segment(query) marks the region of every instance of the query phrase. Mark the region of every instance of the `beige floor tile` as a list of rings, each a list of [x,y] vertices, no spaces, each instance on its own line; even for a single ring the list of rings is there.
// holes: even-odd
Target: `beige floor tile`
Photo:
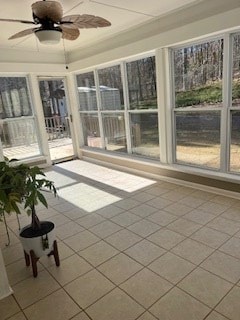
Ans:
[[[76,278],[92,269],[92,267],[84,260],[76,254],[73,255],[61,261],[61,263],[60,267],[55,266],[55,265],[51,267],[48,269],[49,271],[56,280],[63,286]]]
[[[216,195],[216,194],[201,190],[197,189],[196,188],[195,193],[194,191],[191,195],[196,198],[198,199],[202,199],[206,201],[207,201],[214,198]]]
[[[61,203],[60,203],[53,206],[54,209],[61,213],[64,213],[70,210],[73,210],[75,208],[74,205],[70,204],[70,203],[66,201]]]
[[[178,203],[174,203],[169,206],[165,207],[165,209],[164,210],[177,216],[182,216],[190,212],[191,210],[192,212],[192,207],[187,206],[183,204]]]
[[[154,260],[159,257],[165,253],[165,250],[145,239],[126,250],[125,251],[126,254],[140,263],[146,266]]]
[[[130,199],[124,199],[119,201],[115,203],[115,205],[125,210],[129,210],[139,205],[139,201],[132,199],[128,198]]]
[[[51,217],[49,220],[54,223],[55,227],[58,227],[71,221],[69,218],[62,214],[58,214],[56,215]]]
[[[113,221],[113,222],[123,227],[126,227],[140,220],[142,218],[130,212],[124,212],[110,219]]]
[[[38,277],[36,278],[31,277],[24,280],[14,286],[13,287],[14,294],[17,300],[21,307],[21,308],[25,308],[30,305],[45,297],[59,288],[59,285],[50,274],[46,271],[42,271],[38,273]]]
[[[82,312],[72,318],[71,320],[91,320],[87,315],[85,312]]]
[[[214,308],[218,302],[223,298],[232,287],[232,284],[200,268],[198,268],[192,272],[177,285],[185,291],[210,307]]]
[[[144,307],[148,308],[168,291],[171,289],[172,285],[167,281],[158,276],[154,273],[147,269],[143,269],[121,285],[120,287]]]
[[[210,221],[216,218],[216,216],[212,214],[198,209],[195,209],[183,216],[183,218],[200,224],[204,225],[206,224]]]
[[[239,223],[240,223],[240,214],[239,207],[231,207],[221,215],[221,217],[235,221]]]
[[[89,213],[79,208],[77,209],[72,209],[66,212],[64,212],[64,215],[71,219],[72,220],[76,220],[82,217],[88,215],[86,214],[90,214]]]
[[[153,234],[148,237],[148,241],[149,240],[162,247],[168,250],[172,248],[178,244],[179,243],[183,241],[186,237],[179,234],[173,231],[166,229],[160,229],[160,230]]]
[[[179,185],[177,184],[165,181],[161,181],[161,182],[160,186],[170,190],[178,189],[179,187]]]
[[[58,238],[62,240],[72,236],[84,230],[81,226],[72,221],[69,222],[63,225],[56,228],[56,234]]]
[[[29,307],[24,310],[28,320],[50,320],[54,319],[63,320],[69,319],[78,313],[79,313],[80,309],[74,301],[66,294],[64,290],[60,289]]]
[[[206,306],[181,290],[175,287],[168,293],[157,302],[150,308],[150,312],[154,314],[158,319],[165,320],[203,320],[205,316],[209,313],[210,309]]]
[[[216,195],[215,197],[211,199],[211,201],[217,203],[226,205],[230,207],[230,206],[234,206],[234,205],[238,204],[238,200],[233,198],[221,195]]]
[[[29,267],[26,266],[25,259],[21,259],[9,265],[6,268],[7,273],[8,275],[9,283],[12,285],[14,285],[19,282],[27,278],[32,277],[32,269],[29,265]],[[42,269],[43,271],[43,266],[40,265],[42,264],[38,264],[38,269],[39,273]]]
[[[105,221],[105,220],[101,215],[97,214],[91,213],[79,219],[75,220],[78,224],[87,229],[96,225],[100,223],[101,222]]]
[[[27,319],[24,314],[23,312],[20,312],[15,315],[7,319],[10,320],[26,320]]]
[[[13,246],[20,243],[18,235],[19,232],[17,227],[15,231],[13,228],[13,232],[9,229],[8,229],[10,240],[10,245]],[[9,242],[8,239],[6,231],[5,233],[0,234],[0,248],[4,249],[8,243]]]
[[[227,320],[227,318],[220,314],[214,311],[205,319],[208,320]]]
[[[148,312],[145,312],[143,315],[138,318],[138,320],[156,320],[156,318]]]
[[[121,251],[125,250],[141,240],[142,238],[137,235],[129,230],[123,229],[106,238],[105,241],[107,242],[114,247]]]
[[[118,215],[118,214],[123,212],[125,210],[114,205],[109,205],[105,207],[94,212],[98,214],[99,214],[105,218],[111,218],[116,215]]]
[[[20,310],[19,306],[18,305],[14,299],[12,295],[9,296],[1,300],[0,301],[0,319],[2,320],[6,319],[11,316],[19,312]]]
[[[154,198],[155,196],[150,194],[146,192],[139,192],[137,193],[133,196],[131,198],[136,200],[142,203],[146,202]]]
[[[6,265],[7,265],[23,258],[24,256],[22,245],[20,243],[15,245],[10,245],[9,247],[5,247],[2,249],[2,253],[5,264]]]
[[[51,222],[52,217],[56,216],[57,215],[62,215],[61,212],[60,212],[54,208],[50,207],[47,210],[44,206],[41,211],[37,210],[37,213],[40,220],[50,220]]]
[[[167,191],[168,193],[170,189],[167,188],[160,185],[156,185],[152,187],[146,189],[146,192],[152,195],[157,196],[161,196],[159,195],[166,193]]]
[[[196,266],[189,262],[169,252],[168,252],[156,260],[151,264],[147,267],[157,273],[161,276],[169,281],[174,284],[176,284],[177,283],[193,270]]]
[[[59,257],[61,261],[70,256],[74,254],[74,251],[71,249],[64,243],[60,241],[57,242]],[[47,257],[49,256],[44,256],[39,260],[42,265],[43,265],[47,268],[53,265],[55,265],[55,261],[53,256]]]
[[[240,262],[239,260],[235,258],[220,252],[216,251],[201,264],[201,267],[233,283],[237,283],[239,281],[240,277]]]
[[[120,252],[107,243],[103,241],[101,241],[79,252],[78,254],[88,261],[91,264],[96,267],[112,257],[119,253]]]
[[[184,199],[179,200],[179,203],[186,205],[193,208],[197,208],[198,207],[205,202],[206,202],[206,200],[194,197],[195,196],[189,195],[183,198]]]
[[[163,209],[168,206],[169,206],[174,203],[173,202],[167,199],[161,198],[162,197],[157,197],[147,202],[146,203],[146,204],[156,208],[159,209]]]
[[[97,236],[101,238],[105,238],[123,228],[114,223],[110,221],[105,221],[101,223],[91,228],[90,227],[90,231],[97,235]]]
[[[106,278],[102,274],[96,270],[93,270],[80,277],[74,281],[65,286],[65,289],[72,298],[77,302],[80,307],[85,309],[114,288],[114,285]]]
[[[207,224],[207,227],[210,227],[216,230],[226,233],[230,235],[234,235],[239,229],[240,231],[240,223],[221,217],[218,217],[216,218]]]
[[[223,252],[233,256],[239,259],[240,259],[240,238],[238,238],[234,237],[230,239],[224,244],[218,249]]]
[[[137,207],[131,209],[130,212],[131,212],[143,218],[147,217],[148,216],[157,211],[158,211],[158,209],[152,206],[146,204],[142,204],[138,206],[135,206]]]
[[[134,320],[140,315],[144,312],[144,309],[120,289],[117,288],[102,298],[94,304],[89,308],[87,309],[87,313],[91,316],[92,320],[104,320],[108,319],[115,320],[121,320],[125,319],[130,320]]]
[[[198,209],[211,213],[215,215],[217,215],[221,214],[227,210],[228,210],[229,206],[227,205],[217,203],[210,201],[208,201],[199,206]]]
[[[121,283],[126,280],[142,268],[142,266],[124,254],[121,253],[99,266],[98,268],[103,274],[117,285]]]
[[[148,220],[155,223],[159,224],[161,226],[166,226],[172,222],[178,219],[177,217],[173,215],[162,210],[160,210],[156,212],[147,217]]]
[[[176,189],[175,189],[161,195],[162,198],[171,200],[172,201],[178,201],[185,197],[186,196],[185,193],[183,193],[179,191]]]
[[[240,231],[238,232],[233,236],[240,238]]]
[[[210,255],[210,254],[215,250],[205,245],[190,239],[186,239],[178,245],[172,249],[172,252],[186,259],[195,264],[199,264],[200,263]]]
[[[203,227],[203,228],[199,230],[192,235],[191,234],[191,238],[195,240],[205,244],[213,248],[218,248],[229,239],[230,236],[224,233],[205,227]]]
[[[185,236],[189,236],[195,232],[203,226],[201,225],[191,221],[180,218],[180,219],[177,220],[168,225],[168,227],[169,229],[179,233]]]
[[[75,236],[70,237],[64,241],[69,247],[75,251],[79,251],[84,249],[93,244],[99,241],[100,241],[100,239],[89,231],[83,231],[78,234],[74,235]]]
[[[137,222],[127,228],[142,237],[146,237],[155,232],[161,228],[162,227],[154,223],[144,219],[141,219],[143,220]]]
[[[239,304],[240,298],[240,288],[235,286],[221,302],[216,308],[216,312],[217,311],[224,315],[228,318],[232,320],[239,320],[240,310],[240,302]]]

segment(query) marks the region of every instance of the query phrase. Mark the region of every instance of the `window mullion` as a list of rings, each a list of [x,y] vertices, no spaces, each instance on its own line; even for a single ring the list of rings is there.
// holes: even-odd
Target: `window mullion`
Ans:
[[[130,155],[132,152],[131,133],[130,125],[129,102],[128,88],[127,75],[126,63],[124,62],[122,62],[120,66],[121,68],[121,72],[123,88],[124,102],[124,111],[125,123],[126,137],[127,147],[127,151]]]
[[[231,82],[232,74],[232,42],[231,38],[229,34],[225,34],[224,39],[223,65],[223,107],[221,113],[221,152],[220,150],[221,155],[220,170],[223,172],[227,172],[229,167],[230,141],[230,134],[229,130],[230,130],[229,108],[231,104],[231,96],[232,86]]]
[[[94,72],[95,84],[96,91],[97,109],[99,124],[99,130],[101,139],[101,143],[103,147],[103,149],[106,149],[104,133],[102,117],[102,112],[101,99],[99,83],[99,79],[97,70],[95,68]]]
[[[174,84],[171,83],[170,65],[171,61],[169,58],[169,51],[168,47],[163,49],[157,50],[156,55],[156,63],[157,85],[158,109],[159,131],[159,139],[160,155],[160,159],[162,163],[167,163],[172,162],[172,152],[173,148],[172,139],[172,127],[171,104],[171,93],[170,86]]]

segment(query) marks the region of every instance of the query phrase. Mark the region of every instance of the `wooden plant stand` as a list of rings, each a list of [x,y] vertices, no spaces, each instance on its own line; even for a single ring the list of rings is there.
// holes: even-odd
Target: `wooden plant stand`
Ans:
[[[25,260],[26,264],[26,266],[30,266],[30,262],[32,266],[33,276],[36,277],[37,277],[38,273],[37,267],[37,263],[39,259],[40,258],[36,256],[33,250],[31,250],[29,254],[24,251]],[[57,242],[58,241],[54,240],[53,245],[53,249],[48,255],[49,258],[52,254],[54,257],[56,266],[60,266],[60,262],[59,258]]]

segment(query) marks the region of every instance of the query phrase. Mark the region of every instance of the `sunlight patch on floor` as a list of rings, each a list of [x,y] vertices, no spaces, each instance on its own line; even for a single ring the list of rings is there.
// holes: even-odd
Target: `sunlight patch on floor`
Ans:
[[[60,197],[72,204],[88,212],[92,212],[114,203],[122,199],[121,198],[110,194],[110,193],[100,190],[94,187],[88,185],[84,183],[80,183],[73,185],[59,189],[58,193],[59,197]]]
[[[45,172],[46,178],[52,181],[54,181],[55,186],[58,188],[66,186],[77,182],[77,180],[71,178],[63,174],[61,174],[57,172],[50,170],[52,171]]]
[[[112,169],[107,168],[80,160],[74,160],[74,161],[62,163],[57,165],[57,167],[67,170],[88,178],[102,183],[121,190],[128,192],[133,192],[156,183],[156,181],[148,179],[143,177],[139,177],[128,173],[122,172]]]

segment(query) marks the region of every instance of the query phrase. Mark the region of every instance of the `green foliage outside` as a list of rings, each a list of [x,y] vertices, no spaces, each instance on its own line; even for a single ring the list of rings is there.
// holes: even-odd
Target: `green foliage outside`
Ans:
[[[219,81],[212,84],[211,85],[207,85],[203,87],[192,90],[186,91],[176,92],[176,108],[198,105],[204,105],[208,104],[211,105],[222,102],[222,82]],[[238,99],[240,99],[240,82],[238,81],[234,81],[233,83],[232,98],[233,100]]]

